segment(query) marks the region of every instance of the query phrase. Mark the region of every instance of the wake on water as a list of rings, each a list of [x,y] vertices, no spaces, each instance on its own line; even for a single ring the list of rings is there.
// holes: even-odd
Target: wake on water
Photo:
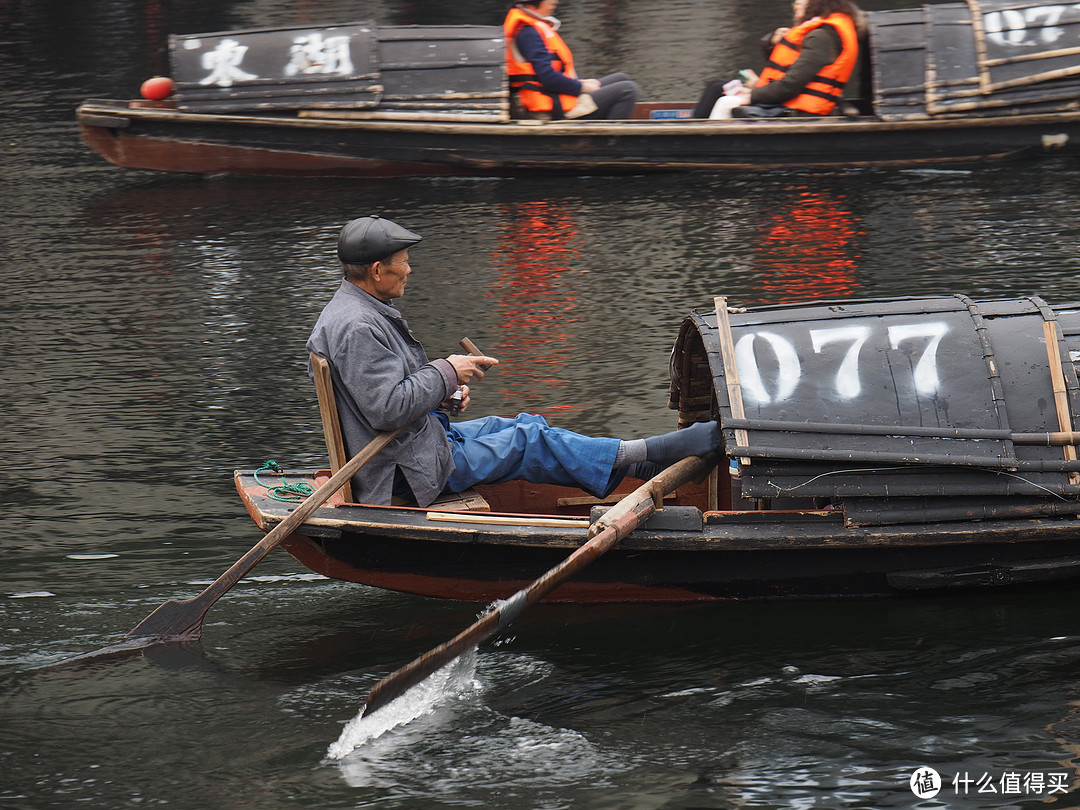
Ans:
[[[327,759],[340,760],[356,748],[394,728],[431,712],[447,698],[477,689],[479,685],[475,678],[477,659],[477,648],[473,647],[405,692],[400,696],[367,717],[363,716],[363,709],[346,725],[337,741],[330,745],[327,751]]]

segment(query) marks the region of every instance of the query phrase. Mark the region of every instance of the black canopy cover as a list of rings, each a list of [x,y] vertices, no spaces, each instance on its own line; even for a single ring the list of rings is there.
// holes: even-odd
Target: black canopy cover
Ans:
[[[958,295],[945,297],[852,301],[753,310],[729,309],[726,299],[718,298],[715,312],[692,314],[684,324],[673,358],[673,406],[682,410],[684,421],[706,418],[705,375],[709,376],[708,411],[723,424],[727,453],[737,467],[744,497],[872,497],[1019,494],[1042,496],[1080,494],[1080,470],[1073,431],[1080,409],[1075,361],[1080,361],[1080,311],[1074,307],[1053,308],[1037,297],[980,302]]]
[[[969,0],[963,3],[928,4],[918,8],[869,13],[875,112],[886,120],[966,115],[995,115],[1076,110],[1080,89],[1080,6],[1009,0]]]

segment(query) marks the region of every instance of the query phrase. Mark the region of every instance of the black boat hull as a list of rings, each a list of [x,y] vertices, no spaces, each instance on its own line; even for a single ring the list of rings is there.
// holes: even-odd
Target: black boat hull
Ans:
[[[519,176],[541,174],[603,174],[877,166],[910,166],[967,163],[1075,150],[1080,143],[1080,112],[917,121],[883,121],[873,118],[787,119],[755,121],[671,121],[459,123],[182,112],[178,110],[91,99],[80,106],[77,116],[84,141],[107,161],[125,168],[204,174],[230,173],[290,176],[334,176],[379,177],[413,175]]]

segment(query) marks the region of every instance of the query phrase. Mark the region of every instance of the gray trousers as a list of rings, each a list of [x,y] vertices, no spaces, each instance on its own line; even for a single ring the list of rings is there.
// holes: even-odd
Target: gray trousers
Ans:
[[[620,72],[605,76],[600,79],[601,88],[590,94],[598,107],[595,111],[582,117],[589,120],[604,119],[627,119],[631,117],[634,105],[640,94],[639,86],[625,73]]]

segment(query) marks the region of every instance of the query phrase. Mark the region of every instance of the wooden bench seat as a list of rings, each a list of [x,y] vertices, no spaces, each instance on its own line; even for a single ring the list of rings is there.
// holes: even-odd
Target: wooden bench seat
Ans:
[[[327,359],[315,353],[310,353],[310,357],[316,388],[322,425],[332,474],[341,469],[349,460],[345,450],[336,403],[329,363]],[[476,490],[470,489],[461,493],[451,493],[442,495],[431,505],[445,511],[490,511],[490,505]],[[350,482],[346,482],[339,491],[346,503],[354,503]],[[395,498],[393,502],[397,505],[416,505]]]

